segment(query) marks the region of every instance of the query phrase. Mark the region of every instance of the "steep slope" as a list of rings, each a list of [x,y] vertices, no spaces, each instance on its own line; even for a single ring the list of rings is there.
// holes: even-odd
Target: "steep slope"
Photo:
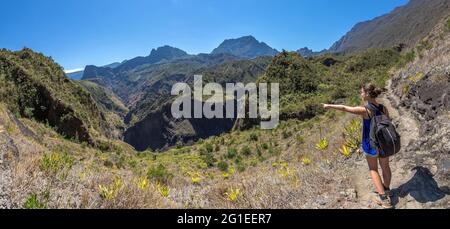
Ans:
[[[413,139],[405,149],[405,153],[401,155],[399,159],[402,163],[405,170],[412,170],[408,173],[412,177],[410,181],[402,185],[398,189],[400,197],[410,196],[421,204],[420,206],[448,207],[450,203],[450,189],[448,185],[450,181],[450,86],[450,16],[442,19],[424,39],[429,45],[425,48],[419,43],[415,51],[417,55],[413,61],[397,72],[392,79],[392,93],[393,103],[405,112],[411,113],[418,124],[417,138]],[[411,131],[407,128],[404,135]],[[404,203],[406,207],[411,207]]]
[[[94,81],[92,80],[82,80],[78,82],[78,83],[84,87],[92,96],[97,103],[98,101],[98,105],[107,110],[117,114],[118,115],[123,117],[127,114],[128,110],[121,100],[110,90],[100,85]]]
[[[396,8],[395,10],[388,14],[381,16],[369,21],[359,23],[353,27],[350,31],[332,46],[329,50],[331,52],[355,52],[373,48],[389,48],[401,44],[405,44],[411,48],[424,37],[428,35],[433,27],[450,11],[450,2],[446,0],[411,0],[408,4],[404,6]]]
[[[99,84],[94,80],[81,80],[76,82],[80,84],[80,85],[90,93],[93,99],[97,104],[100,109],[105,115],[106,119],[110,125],[115,128],[110,130],[110,136],[114,136],[114,138],[121,139],[123,133],[125,129],[124,118],[127,114],[129,110],[117,96],[109,89],[104,87]]]
[[[0,50],[0,95],[2,98],[2,102],[6,103],[12,112],[23,117],[32,118],[50,125],[56,128],[58,132],[67,137],[93,143],[95,138],[107,135],[111,129],[104,115],[98,108],[89,93],[81,87],[66,77],[61,67],[56,64],[50,59],[29,49],[24,49],[17,52],[12,52],[5,50]]]
[[[213,50],[211,54],[217,54],[226,53],[245,58],[253,58],[261,56],[272,56],[277,55],[278,51],[272,48],[265,43],[257,40],[252,36],[245,36],[240,38],[234,39],[229,39],[220,44],[217,48]]]

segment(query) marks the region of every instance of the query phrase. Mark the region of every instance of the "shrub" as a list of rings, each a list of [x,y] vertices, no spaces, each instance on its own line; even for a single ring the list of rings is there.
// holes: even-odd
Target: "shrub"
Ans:
[[[292,133],[289,131],[285,130],[282,132],[282,136],[285,140],[286,139],[292,136]]]
[[[232,159],[236,157],[237,156],[237,152],[236,148],[230,147],[232,148],[229,148],[226,156],[228,159]]]
[[[250,156],[251,154],[251,150],[248,146],[244,146],[241,150],[241,154],[245,156]]]
[[[44,191],[46,192],[43,192],[39,195],[33,193],[28,196],[22,207],[25,209],[43,209],[47,208],[46,203],[49,200],[50,194],[48,191]]]
[[[417,50],[420,56],[423,51],[431,49],[433,47],[431,43],[427,40],[422,40],[417,47]]]
[[[303,136],[302,135],[298,135],[297,138],[296,137],[298,143],[301,144],[305,143],[305,140]]]
[[[269,147],[270,146],[266,143],[263,143],[262,146],[263,149],[267,150]]]
[[[220,170],[223,171],[227,171],[229,166],[227,162],[223,161],[220,161],[217,165]]]
[[[246,164],[241,161],[236,165],[238,170],[238,171],[242,172],[246,170]]]
[[[209,152],[207,148],[203,148],[201,149],[200,150],[200,156],[202,160],[206,163],[208,167],[213,167],[216,161],[217,161],[212,152],[212,150]],[[212,149],[212,145],[211,148]]]
[[[207,143],[206,142],[205,147],[206,152],[211,153],[212,153],[214,149],[212,144],[211,143]]]
[[[51,152],[53,153],[48,153],[44,154],[40,161],[40,169],[47,173],[51,173],[55,174],[59,172],[64,169],[69,169],[73,166],[74,160],[74,158],[66,152],[62,153]]]
[[[148,178],[154,180],[158,182],[164,183],[168,183],[173,177],[173,175],[168,171],[164,165],[160,164],[157,166],[153,167],[148,170],[147,175]]]
[[[415,59],[416,55],[414,51],[411,51],[402,56],[401,57],[398,62],[396,67],[398,68],[402,68],[406,66],[406,64],[410,63],[411,62]]]
[[[258,135],[255,133],[251,133],[249,137],[249,140],[252,141],[258,141]]]

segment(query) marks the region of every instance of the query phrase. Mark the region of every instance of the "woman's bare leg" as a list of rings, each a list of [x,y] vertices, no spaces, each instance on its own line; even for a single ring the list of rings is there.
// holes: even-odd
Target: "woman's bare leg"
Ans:
[[[389,158],[379,158],[379,162],[382,170],[383,179],[383,183],[385,187],[389,188],[391,183],[391,179],[392,175],[389,163]]]
[[[374,157],[370,157],[366,156],[370,172],[370,174],[372,178],[372,180],[376,188],[376,190],[380,195],[384,195],[385,193],[382,181],[378,171],[378,159]]]

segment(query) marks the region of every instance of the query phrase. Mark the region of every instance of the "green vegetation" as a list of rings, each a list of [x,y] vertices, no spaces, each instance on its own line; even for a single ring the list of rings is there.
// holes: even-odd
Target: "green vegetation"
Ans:
[[[241,150],[241,154],[248,157],[249,156],[252,154],[251,150],[249,146],[244,146]]]
[[[229,167],[228,163],[224,161],[220,161],[217,165],[218,168],[222,171],[227,171]]]
[[[53,127],[62,135],[69,139],[76,138],[82,141],[94,142],[94,138],[103,134],[109,125],[106,121],[88,92],[80,86],[66,77],[62,68],[51,59],[41,54],[33,52],[31,49],[26,48],[20,51],[13,52],[2,49],[0,52],[0,96],[7,105],[9,110],[13,113],[27,118],[31,118],[44,123],[48,123]]]
[[[74,157],[73,157],[66,152],[60,153],[54,152],[50,152],[52,153],[47,153],[43,155],[42,159],[40,161],[40,168],[45,172],[55,174],[61,171],[66,169],[66,170],[71,168],[74,163]]]
[[[119,177],[115,177],[113,182],[111,184],[107,185],[101,185],[101,183],[98,187],[98,190],[101,197],[106,200],[112,200],[123,187],[124,187],[122,179]]]
[[[421,41],[416,48],[420,58],[422,58],[423,54],[424,51],[429,50],[433,47],[431,43],[427,40],[426,41],[425,39]]]
[[[170,188],[166,185],[159,183],[157,183],[157,190],[162,197],[168,197],[170,193]]]
[[[249,140],[252,141],[258,141],[258,135],[255,133],[251,133],[249,137]]]
[[[399,62],[403,58],[397,51],[389,49],[390,50],[372,50],[350,56],[328,55],[324,60],[323,56],[307,60],[301,57],[297,53],[291,52],[282,52],[273,59],[266,72],[259,82],[276,82],[280,83],[280,106],[281,116],[285,116],[294,117],[302,120],[312,118],[318,115],[324,114],[324,110],[320,106],[321,103],[331,103],[338,100],[342,102],[352,103],[352,101],[358,102],[359,93],[359,89],[362,84],[371,82],[384,87],[385,82],[389,77],[388,70]],[[409,55],[406,59],[412,59]],[[290,134],[286,131],[286,135]]]
[[[153,167],[152,167],[148,170],[147,175],[149,179],[154,180],[158,182],[164,183],[168,183],[173,177],[173,174],[169,172],[165,166],[161,164],[157,165],[159,166]]]
[[[228,150],[226,157],[229,159],[232,159],[236,157],[237,156],[237,152],[236,148],[230,147]]]
[[[361,145],[361,141],[362,125],[360,120],[358,119],[353,119],[345,128],[344,126],[343,134],[345,141],[345,145],[349,147],[353,150],[353,149],[357,149]]]
[[[234,202],[236,202],[237,201],[239,196],[240,196],[240,189],[238,188],[234,188],[230,187],[226,193],[225,194],[225,195],[229,201]]]
[[[405,65],[411,62],[415,59],[416,55],[415,51],[413,50],[400,57],[399,59],[396,67],[399,68],[403,68],[401,67],[407,66]]]
[[[320,139],[318,143],[316,145],[316,149],[323,151],[327,149],[328,149],[329,143],[327,139],[323,138],[321,139]]]
[[[210,167],[214,166],[217,160],[214,156],[213,152],[213,148],[211,144],[207,144],[201,149],[200,150],[200,155],[204,162]]]
[[[31,193],[26,199],[22,207],[25,209],[46,209],[47,207],[47,203],[49,200],[50,196],[50,192],[49,191],[45,191],[39,194],[39,195],[35,193]]]

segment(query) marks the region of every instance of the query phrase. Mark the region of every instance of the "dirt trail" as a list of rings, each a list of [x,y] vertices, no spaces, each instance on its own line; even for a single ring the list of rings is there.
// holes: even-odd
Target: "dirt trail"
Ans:
[[[411,113],[398,106],[399,100],[392,91],[391,86],[391,81],[388,81],[388,91],[383,94],[379,101],[387,108],[393,121],[397,125],[397,129],[402,138],[402,150],[399,154],[405,153],[406,148],[414,139],[418,139],[419,135],[419,130],[417,121],[412,117]],[[373,201],[376,196],[375,190],[368,171],[368,167],[365,160],[358,160],[356,163],[356,170],[353,179],[358,195],[358,202],[361,208],[379,208]],[[405,161],[397,155],[391,158],[392,181],[391,188],[395,189],[410,180],[413,175],[411,171],[405,171]],[[397,193],[394,190],[394,195],[393,202],[396,208],[421,208],[421,205],[408,195],[403,198],[399,198]],[[381,176],[381,170],[379,167],[380,174]]]

